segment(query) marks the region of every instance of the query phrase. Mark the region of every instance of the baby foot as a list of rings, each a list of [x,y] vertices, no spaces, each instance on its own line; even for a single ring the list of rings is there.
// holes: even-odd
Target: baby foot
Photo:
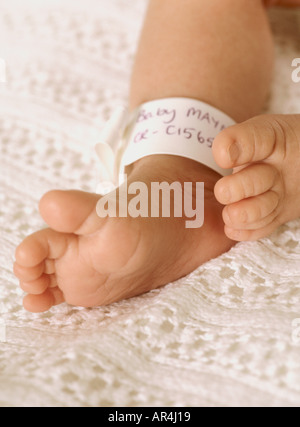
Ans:
[[[232,175],[221,178],[215,186],[215,195],[218,201],[226,206],[223,210],[223,219],[225,223],[225,233],[229,238],[237,241],[254,240],[268,236],[279,226],[284,223],[300,217],[300,115],[262,115],[226,129],[219,134],[214,141],[213,150],[214,157],[219,166],[226,168],[234,168]]]
[[[102,305],[140,294],[168,283],[188,274],[204,262],[228,250],[235,243],[226,237],[223,230],[222,207],[216,200],[213,194],[213,189],[219,175],[196,162],[175,156],[150,156],[136,162],[128,178],[128,182],[144,181],[148,186],[154,181],[205,182],[205,224],[199,229],[189,229],[185,227],[186,218],[129,218],[99,218],[96,213],[96,206],[100,195],[74,191],[54,191],[47,193],[40,201],[40,213],[50,228],[41,230],[26,238],[16,250],[15,274],[20,280],[20,287],[29,294],[24,298],[24,307],[31,312],[40,312],[48,310],[51,306],[64,302],[74,305],[89,307]]]

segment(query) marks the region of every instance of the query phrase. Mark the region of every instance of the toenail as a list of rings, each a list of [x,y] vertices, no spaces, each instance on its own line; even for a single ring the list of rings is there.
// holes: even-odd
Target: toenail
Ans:
[[[234,163],[235,163],[239,156],[239,149],[237,143],[233,143],[229,148],[228,153],[229,151],[230,160]]]

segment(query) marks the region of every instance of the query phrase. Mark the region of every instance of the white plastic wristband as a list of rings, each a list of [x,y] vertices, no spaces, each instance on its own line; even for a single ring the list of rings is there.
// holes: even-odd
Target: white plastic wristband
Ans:
[[[123,173],[126,166],[131,164],[137,160],[150,155],[159,154],[174,155],[189,158],[205,165],[224,176],[230,174],[232,170],[220,168],[214,160],[212,153],[213,140],[220,131],[236,122],[219,110],[207,104],[197,100],[188,98],[166,98],[145,103],[136,109],[131,115],[123,108],[119,108],[109,122],[102,135],[102,142],[96,145],[96,150],[105,171],[102,181],[107,181],[117,186],[118,175]],[[103,184],[99,190],[99,193],[103,192]]]

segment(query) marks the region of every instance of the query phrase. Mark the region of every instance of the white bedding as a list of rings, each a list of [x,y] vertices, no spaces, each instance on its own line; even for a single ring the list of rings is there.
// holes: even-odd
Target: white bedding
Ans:
[[[0,83],[1,204],[0,211],[0,406],[214,406],[218,405],[231,406],[298,406],[300,402],[300,335],[296,329],[300,311],[300,219],[283,226],[270,237],[257,242],[237,244],[231,251],[205,264],[185,278],[145,295],[105,307],[93,309],[76,308],[63,304],[44,314],[32,314],[25,312],[21,305],[22,295],[12,271],[14,247],[27,235],[44,225],[38,214],[38,201],[44,192],[53,188],[75,188],[94,191],[97,180],[97,164],[93,149],[101,127],[117,103],[126,102],[132,61],[147,0],[2,0],[0,7],[0,57],[5,59],[7,66],[7,84]],[[270,13],[276,40],[276,66],[272,94],[266,107],[267,112],[300,113],[300,84],[292,81],[292,59],[300,56],[300,13],[280,10]]]

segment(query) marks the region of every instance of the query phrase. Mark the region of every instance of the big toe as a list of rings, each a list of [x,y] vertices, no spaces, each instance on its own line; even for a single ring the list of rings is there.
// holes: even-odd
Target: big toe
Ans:
[[[65,191],[61,190],[52,190],[44,195],[40,201],[39,208],[41,215],[48,225],[55,230],[60,232],[82,234],[92,233],[98,229],[101,221],[96,212],[96,205],[100,196],[97,194],[74,190]]]
[[[250,119],[246,121],[229,127],[220,132],[215,138],[212,149],[215,161],[220,167],[227,168],[233,168],[246,165],[250,163],[259,162],[265,160],[273,153],[281,134],[280,130],[283,125],[277,124],[283,120],[278,116],[266,115],[261,115]]]

